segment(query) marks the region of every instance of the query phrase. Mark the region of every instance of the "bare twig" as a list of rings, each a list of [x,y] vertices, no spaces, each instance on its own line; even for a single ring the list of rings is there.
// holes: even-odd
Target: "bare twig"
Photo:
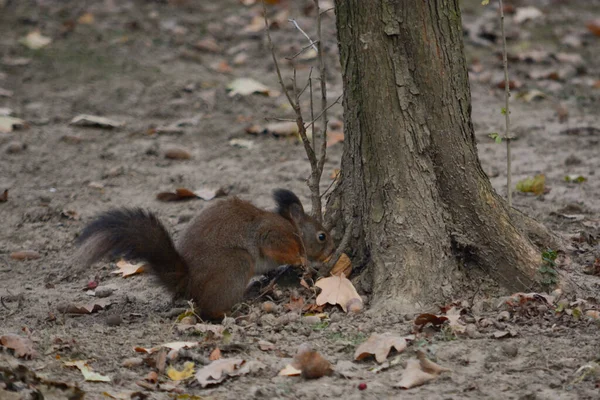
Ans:
[[[318,52],[319,51],[315,45],[315,41],[312,41],[312,40],[304,30],[302,30],[296,21],[297,20],[292,19],[288,19],[289,22],[293,23],[298,30],[307,38],[310,44],[310,46],[312,46],[314,50]],[[319,35],[318,35],[319,37],[321,36]]]
[[[507,151],[507,194],[509,206],[512,206],[512,182],[511,159],[511,143],[512,137],[510,134],[510,114],[509,105],[510,91],[508,73],[507,48],[504,21],[504,16],[503,1],[499,0],[500,16],[500,23],[502,40],[503,60],[504,77],[505,85],[505,132],[504,136],[506,141]]]
[[[322,135],[321,148],[319,153],[318,176],[319,182],[321,177],[326,157],[327,131],[328,120],[327,119],[327,111],[329,107],[327,105],[326,68],[323,51],[321,25],[321,16],[319,4],[319,0],[314,0],[317,14],[317,26],[318,48],[318,57],[319,63],[321,88],[322,130]],[[320,217],[319,221],[321,221]]]
[[[346,226],[344,234],[338,246],[334,253],[330,258],[326,265],[327,272],[331,270],[342,254],[349,243],[351,237],[353,226],[353,220]]]
[[[303,53],[308,49],[312,47],[312,49],[317,42],[318,44],[318,41],[313,41],[315,42],[312,42],[308,45],[302,48],[300,51],[293,55],[289,57],[287,57],[285,58],[289,60],[293,60],[297,57]]]
[[[338,104],[343,95],[340,95],[335,101],[330,104],[323,110],[318,114],[316,118],[312,119],[307,125],[307,128],[313,125],[317,120],[323,116],[324,112],[325,112],[335,105]]]

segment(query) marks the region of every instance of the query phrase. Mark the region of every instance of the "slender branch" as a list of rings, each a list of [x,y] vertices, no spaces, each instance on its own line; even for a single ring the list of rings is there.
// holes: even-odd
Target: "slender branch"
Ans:
[[[323,114],[325,112],[335,105],[338,104],[343,95],[340,95],[335,101],[330,104],[323,110],[318,114],[316,118],[312,119],[307,125],[307,128],[314,124]]]
[[[289,22],[293,23],[298,30],[307,38],[310,44],[314,49],[314,50],[318,52],[319,51],[315,45],[315,42],[311,40],[311,39],[305,31],[300,28],[300,27],[296,21],[297,20],[292,19],[288,19]],[[321,36],[319,35],[318,35],[319,37]]]
[[[354,221],[351,221],[346,227],[342,238],[337,248],[334,253],[326,264],[327,271],[328,273],[331,269],[339,259],[342,254],[349,243],[351,237],[353,226]]]
[[[293,60],[297,57],[303,53],[308,49],[312,47],[314,48],[314,44],[318,43],[318,41],[314,41],[316,42],[312,42],[308,45],[304,47],[298,52],[292,56],[288,57],[285,58],[289,60]]]
[[[506,37],[504,23],[504,16],[503,1],[499,0],[500,16],[500,23],[502,39],[503,55],[503,63],[505,87],[505,132],[504,136],[506,141],[507,151],[507,194],[509,207],[512,207],[512,177],[511,154],[511,143],[512,137],[510,134],[510,111],[509,107],[510,89],[510,85],[508,75],[507,46],[506,41]]]
[[[317,26],[318,48],[318,56],[320,72],[321,90],[322,127],[322,135],[321,148],[319,154],[319,160],[317,168],[318,179],[320,180],[322,173],[326,157],[327,131],[328,120],[327,119],[327,91],[326,82],[327,78],[326,73],[326,67],[324,57],[323,46],[322,42],[321,19],[322,15],[320,11],[319,0],[314,0],[317,14]]]

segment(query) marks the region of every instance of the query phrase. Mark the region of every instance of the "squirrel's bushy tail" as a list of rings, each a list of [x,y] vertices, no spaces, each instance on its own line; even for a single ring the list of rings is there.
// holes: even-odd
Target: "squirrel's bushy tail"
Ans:
[[[177,251],[171,237],[165,227],[155,215],[150,212],[138,208],[111,210],[100,215],[84,229],[77,241],[79,247],[76,258],[80,262],[86,267],[108,255],[115,257],[120,256],[130,259],[139,259],[149,263],[153,271],[167,288],[177,293],[181,293],[187,284],[189,272],[185,261]]]

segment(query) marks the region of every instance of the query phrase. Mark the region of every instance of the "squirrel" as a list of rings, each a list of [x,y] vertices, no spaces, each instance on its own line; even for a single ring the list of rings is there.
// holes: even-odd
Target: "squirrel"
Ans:
[[[126,208],[110,210],[100,215],[84,228],[77,240],[78,248],[76,258],[86,267],[108,255],[143,260],[147,262],[161,283],[177,297],[191,298],[199,308],[201,318],[212,320],[222,319],[231,308],[242,300],[248,283],[253,276],[267,273],[285,264],[302,265],[307,261],[325,261],[334,251],[333,239],[320,222],[306,213],[298,197],[290,190],[278,189],[272,192],[277,208],[274,212],[261,209],[237,197],[221,200],[205,209],[191,221],[175,244],[167,230],[155,214],[140,208]]]

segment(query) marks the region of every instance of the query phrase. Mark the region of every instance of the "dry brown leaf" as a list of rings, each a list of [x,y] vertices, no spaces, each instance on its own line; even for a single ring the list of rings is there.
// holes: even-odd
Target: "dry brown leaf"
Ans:
[[[209,356],[209,360],[213,361],[216,360],[221,359],[221,352],[219,348],[217,346],[211,353]]]
[[[71,314],[86,314],[93,313],[97,311],[101,310],[112,304],[112,300],[108,299],[96,299],[89,303],[83,305],[79,305],[70,303],[65,304],[61,304],[57,306],[57,310],[62,313]]]
[[[0,196],[0,202],[7,202],[8,200],[8,189],[5,189],[1,195]]]
[[[395,348],[399,353],[405,350],[407,346],[407,338],[398,336],[387,333],[381,334],[373,333],[366,341],[359,345],[354,354],[354,360],[361,360],[372,355],[374,355],[377,362],[381,364],[386,361],[388,355],[392,348]]]
[[[338,143],[343,142],[344,142],[344,133],[341,131],[333,131],[327,133],[327,147],[330,147]]]
[[[435,379],[437,376],[426,372],[421,369],[420,361],[417,359],[412,359],[407,361],[407,365],[402,376],[401,380],[393,386],[404,389],[408,389],[414,387],[419,386],[427,382]]]
[[[77,22],[82,25],[91,25],[94,23],[95,19],[93,14],[88,12],[87,12],[83,14],[78,18]]]
[[[273,350],[275,349],[275,345],[273,343],[263,340],[259,340],[258,345],[261,351],[268,351]]]
[[[123,278],[144,272],[146,267],[147,267],[147,263],[141,263],[133,264],[124,260],[120,260],[116,265],[119,269],[111,272],[114,274],[122,274]]]
[[[212,385],[220,383],[230,376],[238,376],[237,372],[245,362],[243,359],[220,359],[214,361],[201,369],[194,375],[203,388]]]
[[[41,256],[38,252],[31,250],[24,250],[22,251],[14,252],[10,254],[10,258],[17,260],[32,260],[41,258]]]
[[[103,117],[84,114],[82,114],[73,118],[70,123],[71,125],[87,127],[96,127],[109,129],[116,128],[123,126],[124,124],[120,122]]]
[[[321,293],[317,296],[316,303],[318,305],[323,305],[328,303],[334,305],[339,304],[346,313],[348,304],[353,299],[358,299],[362,305],[362,300],[361,298],[352,284],[345,276],[332,276],[330,277],[322,278],[315,283],[315,286],[322,289]]]
[[[407,365],[400,381],[394,386],[400,388],[407,389],[421,385],[436,378],[440,374],[444,372],[450,371],[450,369],[441,366],[433,362],[426,357],[424,352],[418,349],[417,354],[417,359],[412,359],[407,362]]]
[[[284,122],[276,122],[268,124],[262,129],[259,131],[265,133],[269,133],[276,137],[284,137],[297,135],[299,133],[297,122],[286,121]]]
[[[423,327],[428,323],[430,323],[435,326],[437,326],[441,325],[446,321],[449,319],[447,317],[434,315],[434,314],[425,313],[419,315],[415,318],[414,323],[416,326]]]
[[[304,305],[304,298],[300,296],[291,295],[290,298],[290,302],[284,305],[285,308],[290,311],[300,311],[303,309]]]
[[[449,322],[450,329],[455,333],[461,333],[461,334],[466,332],[466,327],[460,320],[462,310],[455,307],[451,307],[446,313],[447,318]]]
[[[161,350],[163,348],[167,348],[173,350],[179,350],[185,348],[189,348],[197,346],[200,343],[196,342],[185,342],[181,341],[179,342],[171,342],[167,343],[151,348],[135,347],[134,350],[135,352],[151,354]]]
[[[280,376],[297,376],[301,375],[302,371],[298,369],[291,364],[287,364],[278,374]]]
[[[181,148],[171,148],[166,150],[164,154],[166,159],[179,160],[186,160],[191,158],[191,154],[186,150]]]
[[[422,350],[417,350],[416,353],[417,357],[420,362],[420,366],[422,370],[426,372],[431,374],[438,375],[442,373],[451,371],[449,368],[443,367],[435,363],[427,358],[425,354]]]
[[[167,202],[172,201],[177,201],[193,199],[198,197],[194,192],[188,189],[184,188],[178,188],[173,192],[162,192],[156,195],[158,200]]]
[[[19,336],[14,334],[7,334],[0,337],[0,343],[1,345],[14,351],[15,356],[20,358],[31,359],[37,357],[37,353],[34,348],[34,344],[32,340],[26,337]]]
[[[332,276],[343,274],[346,278],[349,277],[352,271],[352,266],[351,261],[347,254],[342,253],[340,257],[331,270],[330,273]]]
[[[194,44],[195,48],[201,51],[205,51],[215,53],[220,53],[222,49],[221,48],[213,37],[207,37],[203,39],[198,41]]]

